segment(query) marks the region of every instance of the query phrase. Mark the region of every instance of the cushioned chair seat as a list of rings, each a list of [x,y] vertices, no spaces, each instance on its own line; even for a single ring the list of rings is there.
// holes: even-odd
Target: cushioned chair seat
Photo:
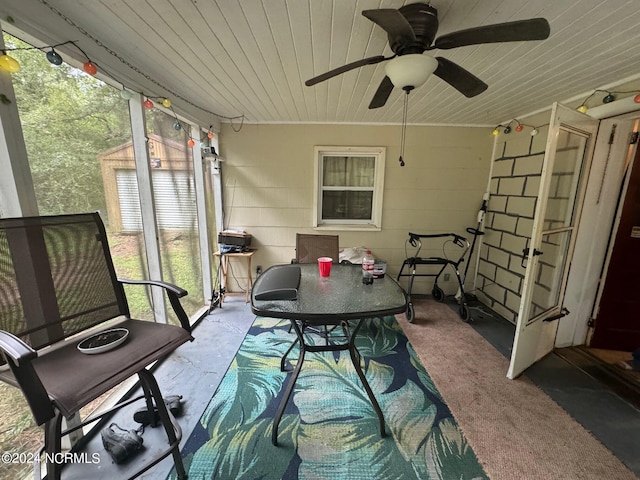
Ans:
[[[43,362],[39,357],[32,363],[50,396],[65,417],[77,411],[84,405],[106,392],[104,386],[119,383],[134,375],[142,368],[165,356],[182,344],[192,339],[191,335],[182,328],[171,325],[157,324],[153,322],[129,319],[117,326],[129,329],[129,336],[123,344],[107,352],[91,355],[84,354],[77,349],[78,340],[46,355]],[[144,342],[136,342],[136,337],[145,339]],[[128,365],[127,369],[122,369],[122,365]],[[74,371],[73,375],[64,373]],[[76,392],[71,396],[69,392]]]

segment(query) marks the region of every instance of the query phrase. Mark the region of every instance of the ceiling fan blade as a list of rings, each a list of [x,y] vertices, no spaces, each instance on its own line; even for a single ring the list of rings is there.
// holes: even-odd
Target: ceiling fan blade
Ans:
[[[550,27],[548,21],[543,18],[535,18],[533,19],[503,23],[472,28],[446,34],[436,39],[433,48],[442,49],[449,49],[462,46],[491,43],[518,41],[543,40],[549,37],[550,31]]]
[[[434,72],[434,74],[452,86],[464,95],[469,98],[473,97],[485,91],[489,86],[468,71],[455,63],[445,58],[439,57],[435,57],[438,62],[438,66]]]
[[[381,55],[378,56],[370,57],[350,63],[329,71],[305,81],[305,86],[311,86],[353,69],[366,65],[375,64],[394,57],[387,58]]]
[[[362,15],[378,25],[386,31],[389,37],[389,42],[392,47],[399,42],[404,43],[416,40],[416,37],[412,27],[404,16],[397,9],[375,9],[373,10],[366,10],[362,11]]]
[[[368,107],[370,109],[380,108],[380,107],[384,106],[390,95],[394,87],[393,83],[388,76],[385,76],[381,82]]]

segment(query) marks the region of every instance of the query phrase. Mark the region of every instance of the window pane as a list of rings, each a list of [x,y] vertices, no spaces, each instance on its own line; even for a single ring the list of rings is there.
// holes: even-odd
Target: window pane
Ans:
[[[154,192],[154,202],[159,233],[163,279],[186,289],[190,294],[180,300],[187,314],[191,316],[204,305],[195,194],[193,165],[191,148],[187,143],[190,138],[183,128],[175,129],[176,119],[160,110],[155,109],[145,111],[150,159],[151,175]],[[172,310],[168,308],[171,323],[177,322]]]
[[[323,186],[335,186],[342,187],[346,186],[355,187],[373,187],[375,174],[375,157],[355,157],[333,156],[325,156],[323,159]]]
[[[17,50],[12,52],[21,64],[21,70],[12,75],[39,212],[43,215],[78,213],[99,211],[106,227],[116,272],[120,277],[146,279],[146,256],[141,232],[124,232],[120,224],[120,214],[114,214],[113,205],[118,203],[118,190],[115,185],[117,169],[123,158],[131,154],[131,132],[128,105],[117,90],[65,63],[54,67],[39,50]],[[125,289],[132,315],[137,318],[152,319],[151,306],[143,288],[126,285]],[[5,33],[6,46],[25,47],[29,45]],[[137,205],[139,201],[137,196],[133,200]]]
[[[131,132],[128,106],[117,90],[65,63],[58,66],[50,64],[41,50],[16,50],[11,52],[21,65],[20,71],[13,73],[12,77],[38,208],[41,215],[69,214],[99,211],[105,224],[117,276],[138,279],[146,278],[146,255],[141,232],[122,232],[119,216],[111,215],[113,202],[117,203],[116,172],[131,152]],[[0,394],[5,408],[3,418],[0,422],[0,443],[3,451],[14,453],[34,452],[42,441],[42,429],[35,425],[30,411],[19,389],[1,383]],[[150,302],[143,287],[124,285],[132,316],[143,319],[152,319]],[[26,472],[34,470],[32,465],[7,463],[0,468],[1,478],[25,478]],[[27,44],[5,33],[3,37],[8,48],[29,48]],[[83,408],[80,415],[84,418],[86,412]]]
[[[560,296],[565,265],[571,238],[571,231],[564,231],[558,233],[544,234],[542,240],[542,250],[545,254],[540,257],[538,274],[533,287],[532,306],[529,319],[532,319],[546,311],[558,305]]]
[[[558,138],[558,144],[552,172],[550,188],[545,215],[544,228],[548,230],[567,226],[573,223],[576,205],[576,193],[579,187],[583,164],[583,159],[587,146],[587,140],[584,136],[561,129]]]
[[[327,191],[323,192],[322,208],[322,218],[326,220],[350,219],[357,220],[371,220],[372,216],[373,195],[373,191],[347,191]]]

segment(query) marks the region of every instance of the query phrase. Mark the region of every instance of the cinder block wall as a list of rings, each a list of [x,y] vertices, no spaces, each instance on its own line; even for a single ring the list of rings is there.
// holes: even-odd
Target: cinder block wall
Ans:
[[[489,187],[490,194],[479,257],[476,291],[479,300],[508,320],[515,323],[518,314],[525,269],[522,265],[523,249],[527,248],[531,237],[545,147],[548,130],[549,112],[527,119],[527,125],[522,132],[502,133],[497,137]],[[539,133],[535,136],[531,136],[532,129],[529,125],[537,127]]]

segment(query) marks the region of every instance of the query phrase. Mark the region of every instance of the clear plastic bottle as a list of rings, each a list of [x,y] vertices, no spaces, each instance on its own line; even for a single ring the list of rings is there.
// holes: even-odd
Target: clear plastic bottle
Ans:
[[[370,250],[367,250],[364,256],[362,261],[363,281],[366,283],[371,283],[373,280],[373,273],[374,265],[375,261],[372,255]]]

